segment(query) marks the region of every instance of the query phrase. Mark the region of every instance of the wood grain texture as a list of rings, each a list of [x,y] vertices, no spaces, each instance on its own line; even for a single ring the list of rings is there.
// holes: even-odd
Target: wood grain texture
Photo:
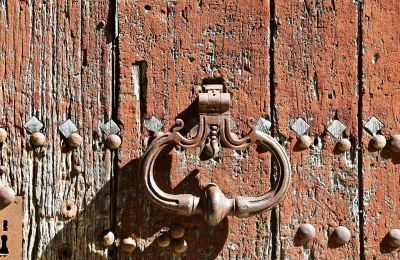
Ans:
[[[398,26],[400,7],[399,3],[395,1],[368,1],[364,3],[363,25],[364,53],[363,57],[364,79],[363,117],[365,122],[373,116],[377,117],[385,126],[380,133],[388,137],[394,134],[398,134],[400,130],[399,119],[400,110],[399,105],[400,91],[399,87],[400,73],[398,58],[400,54]],[[398,250],[388,248],[384,240],[385,236],[391,229],[400,228],[399,212],[400,200],[399,176],[398,172],[400,160],[400,156],[391,152],[387,147],[381,151],[372,150],[369,141],[373,138],[365,130],[363,135],[364,165],[364,225],[365,233],[364,238],[366,259],[399,259],[400,255]]]
[[[248,117],[266,117],[269,113],[268,61],[269,39],[269,3],[264,1],[167,1],[162,4],[152,0],[146,1],[119,1],[120,51],[120,100],[119,119],[124,127],[123,132],[124,143],[121,152],[120,162],[118,220],[120,237],[134,236],[138,242],[140,249],[135,251],[131,258],[172,257],[171,249],[163,250],[154,245],[153,240],[162,230],[166,230],[174,224],[181,223],[187,230],[185,237],[189,245],[188,252],[183,256],[189,259],[240,258],[268,258],[271,254],[271,239],[269,213],[244,220],[229,218],[215,228],[208,227],[200,217],[179,217],[162,212],[144,197],[138,170],[138,161],[149,140],[149,132],[145,127],[157,132],[156,124],[146,124],[153,116],[162,122],[162,130],[167,132],[174,123],[175,118],[183,118],[187,126],[185,131],[189,131],[196,125],[197,113],[195,99],[203,80],[209,78],[223,78],[225,85],[233,98],[233,117],[237,123],[237,133],[248,132],[246,122]],[[219,160],[202,161],[198,159],[199,151],[185,152],[172,152],[159,159],[158,182],[166,191],[177,193],[186,192],[199,193],[203,185],[211,181],[217,183],[228,196],[243,194],[255,195],[265,192],[269,186],[269,174],[270,162],[268,154],[261,155],[259,161],[253,162],[259,155],[252,149],[243,153],[224,152]],[[121,259],[128,258],[127,254],[121,252]]]
[[[109,3],[105,1],[50,1],[0,1],[0,124],[8,130],[9,137],[2,147],[2,162],[9,168],[9,174],[1,176],[2,185],[10,185],[19,195],[24,196],[23,237],[23,259],[65,259],[70,257],[76,259],[95,259],[104,258],[107,252],[101,243],[101,233],[110,227],[110,192],[108,183],[112,166],[111,152],[104,150],[100,125],[109,120],[112,112],[111,93],[111,45],[107,33],[110,28],[102,29],[95,28],[102,19],[107,23]],[[76,124],[84,141],[82,147],[73,152],[68,150],[57,127],[69,118]],[[43,130],[47,139],[46,146],[41,148],[31,147],[29,140],[29,133],[22,127],[32,116],[36,116],[45,126]],[[59,210],[63,200],[73,200],[79,208],[77,218],[67,221],[60,216]],[[73,165],[80,165],[84,172],[78,173],[73,171]]]
[[[357,103],[358,99],[357,80],[357,4],[351,1],[275,1],[276,7],[277,34],[275,44],[275,61],[276,125],[278,134],[290,154],[293,172],[292,186],[279,211],[279,246],[281,259],[355,259],[359,257],[358,196],[357,153]],[[348,128],[342,137],[348,136],[352,142],[352,150],[343,154],[337,153],[335,146],[337,141],[326,130],[332,119],[338,119]],[[297,143],[297,136],[290,128],[291,123],[300,116],[311,126],[307,134],[314,138],[314,146],[307,150],[301,150]],[[351,241],[342,247],[334,248],[330,235],[334,226],[343,225],[350,229],[352,236]],[[315,227],[317,235],[314,241],[305,246],[295,241],[297,229],[301,223],[310,223]]]

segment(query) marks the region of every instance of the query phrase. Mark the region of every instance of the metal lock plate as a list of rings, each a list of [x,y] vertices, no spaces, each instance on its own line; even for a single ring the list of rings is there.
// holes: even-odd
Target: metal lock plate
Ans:
[[[1,241],[0,248],[0,259],[14,259],[12,260],[22,259],[22,223],[23,209],[22,211],[23,197],[21,196],[17,196],[14,202],[5,208],[0,211],[0,237]]]

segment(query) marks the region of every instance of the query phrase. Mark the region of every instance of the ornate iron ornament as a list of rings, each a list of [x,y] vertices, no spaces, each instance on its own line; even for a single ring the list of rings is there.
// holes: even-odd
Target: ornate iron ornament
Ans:
[[[239,138],[232,134],[230,127],[230,110],[231,102],[229,93],[223,93],[223,85],[207,85],[205,88],[207,93],[199,93],[199,114],[200,118],[197,136],[192,139],[185,138],[179,131],[184,127],[184,122],[180,119],[176,119],[176,125],[171,131],[158,135],[151,143],[145,153],[140,166],[140,171],[143,177],[146,192],[152,202],[164,210],[175,214],[187,216],[198,214],[202,215],[207,223],[211,226],[217,226],[226,216],[231,215],[242,218],[255,215],[272,208],[283,199],[288,189],[291,175],[291,169],[289,159],[283,147],[272,137],[262,132],[256,130],[254,120],[250,119],[248,123],[251,130],[245,137]],[[277,173],[277,182],[271,190],[259,197],[251,197],[239,196],[227,199],[216,183],[210,183],[204,188],[202,197],[198,197],[191,194],[180,194],[176,195],[165,193],[159,188],[154,179],[153,170],[156,159],[163,149],[171,145],[175,145],[185,149],[199,147],[203,147],[210,156],[216,156],[221,146],[236,150],[244,150],[254,143],[269,150],[276,163]]]

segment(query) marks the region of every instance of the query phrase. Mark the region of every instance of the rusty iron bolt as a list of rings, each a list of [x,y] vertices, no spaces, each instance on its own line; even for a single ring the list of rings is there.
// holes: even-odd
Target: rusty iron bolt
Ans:
[[[335,227],[332,233],[332,235],[337,244],[342,245],[343,245],[350,241],[351,237],[351,233],[349,229],[343,226],[339,226]]]
[[[15,201],[15,197],[16,195],[12,188],[10,187],[2,187],[0,190],[0,209],[2,209],[13,203]]]
[[[185,233],[185,228],[182,226],[180,225],[177,225],[173,226],[170,230],[170,234],[173,239],[179,239],[183,237]]]
[[[0,175],[4,175],[8,174],[8,167],[4,165],[1,165],[0,168]]]
[[[393,229],[389,231],[387,235],[387,242],[389,246],[393,248],[397,248],[400,247],[400,229]]]
[[[106,140],[106,144],[109,149],[118,149],[120,146],[122,142],[120,137],[117,135],[113,134],[108,136],[107,135],[105,142]]]
[[[306,135],[303,135],[299,137],[298,141],[299,141],[298,143],[300,148],[305,149],[309,148],[311,145],[313,141],[312,140],[310,136]]]
[[[36,132],[32,134],[31,139],[30,139],[32,144],[35,146],[39,147],[44,145],[46,141],[46,138],[44,134],[40,132]]]
[[[169,246],[171,241],[170,238],[169,234],[167,233],[163,233],[159,236],[158,237],[156,241],[157,246],[162,247],[160,248],[165,248]]]
[[[78,208],[74,201],[70,200],[67,200],[62,203],[60,213],[63,218],[68,219],[74,218],[77,214]]]
[[[68,138],[68,143],[71,148],[77,148],[82,145],[83,140],[81,136],[77,133],[72,133]]]
[[[391,137],[390,144],[390,150],[396,153],[400,153],[400,134],[396,134]]]
[[[7,134],[8,135],[6,130],[4,128],[0,128],[0,143],[4,142],[7,138]]]
[[[381,135],[375,135],[374,137],[373,135],[372,142],[372,146],[377,149],[383,149],[386,145],[386,141],[387,143],[385,136]]]
[[[314,239],[316,235],[316,231],[313,225],[309,224],[301,224],[298,230],[301,241],[306,242],[307,242]]]
[[[136,241],[133,238],[129,237],[124,239],[123,239],[120,246],[123,251],[129,253],[133,252],[136,249],[137,245]]]
[[[349,151],[351,148],[351,143],[349,139],[345,138],[344,138],[340,140],[339,139],[338,146],[339,151],[344,152]]]
[[[171,241],[173,242],[172,243],[172,248],[175,253],[180,254],[181,254],[187,251],[188,245],[186,240],[182,238]]]
[[[103,245],[106,246],[110,246],[114,243],[115,239],[115,234],[114,236],[113,232],[109,231],[103,236]]]

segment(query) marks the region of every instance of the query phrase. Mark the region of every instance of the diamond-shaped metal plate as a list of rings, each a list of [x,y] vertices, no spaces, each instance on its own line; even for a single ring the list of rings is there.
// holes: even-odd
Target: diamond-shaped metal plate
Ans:
[[[327,129],[327,130],[331,135],[337,139],[341,137],[346,128],[346,126],[338,120],[333,120],[333,121],[329,126]]]
[[[59,130],[65,138],[68,138],[72,133],[77,132],[78,129],[77,128],[74,124],[69,118],[68,120],[63,123],[63,124],[59,126]]]
[[[120,129],[116,123],[115,123],[112,119],[105,124],[100,127],[104,134],[107,135],[118,134],[120,130]]]
[[[310,127],[308,123],[303,119],[302,118],[298,118],[291,126],[291,128],[296,134],[300,136],[305,134],[309,128]]]
[[[384,127],[384,125],[379,119],[374,116],[370,118],[364,126],[368,132],[372,135],[375,135],[378,131]]]
[[[163,126],[163,124],[160,120],[153,116],[149,119],[151,120],[144,120],[144,127],[149,131],[153,132],[157,132],[161,130]]]
[[[271,122],[269,120],[262,118],[260,118],[257,123],[256,125],[256,129],[259,131],[266,133],[270,133],[269,132],[271,126]]]
[[[32,116],[24,126],[27,130],[31,133],[39,132],[43,127],[43,126],[42,122],[38,120],[35,116]]]

